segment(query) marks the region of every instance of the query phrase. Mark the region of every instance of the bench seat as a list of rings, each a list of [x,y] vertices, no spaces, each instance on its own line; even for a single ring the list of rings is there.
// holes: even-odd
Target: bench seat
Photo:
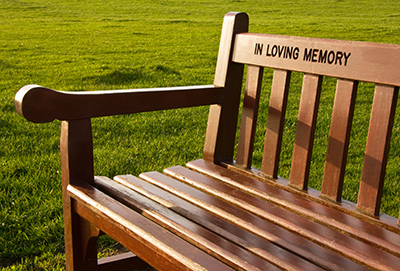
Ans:
[[[132,175],[119,175],[112,180],[106,177],[95,177],[95,187],[115,200],[115,204],[123,204],[133,211],[114,211],[117,215],[124,214],[141,215],[149,219],[172,235],[167,237],[156,236],[155,232],[148,233],[153,238],[160,238],[157,242],[151,241],[155,246],[167,245],[174,249],[173,244],[163,244],[176,236],[196,246],[183,249],[179,247],[179,252],[190,252],[189,256],[195,256],[203,260],[195,263],[207,268],[206,264],[211,259],[204,260],[201,256],[205,251],[222,262],[236,270],[279,270],[277,266],[286,270],[370,270],[398,270],[400,266],[400,236],[396,233],[332,208],[306,198],[298,194],[278,188],[267,180],[262,180],[230,170],[224,167],[201,159],[187,163],[187,167],[177,166],[165,169],[164,174],[157,172],[142,173],[139,178]],[[73,187],[69,190],[71,197],[84,201],[80,193],[92,198],[92,202],[96,205],[100,202],[98,198],[83,190]],[[135,226],[139,224],[135,217]],[[102,207],[108,205],[101,202]],[[198,252],[196,247],[201,248]]]

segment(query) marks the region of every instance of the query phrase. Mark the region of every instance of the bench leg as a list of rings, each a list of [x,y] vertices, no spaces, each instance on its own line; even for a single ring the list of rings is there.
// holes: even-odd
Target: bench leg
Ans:
[[[97,270],[97,240],[100,233],[99,229],[98,229],[90,223],[82,218],[73,211],[73,207],[69,210],[64,208],[64,224],[65,246],[66,266],[66,270],[70,271]]]
[[[93,156],[93,151],[91,125],[90,119],[72,121],[62,121],[60,145],[63,189],[64,230],[65,242],[66,270],[70,271],[91,270],[97,270],[97,239],[100,233],[98,229],[77,214],[73,199],[67,194],[67,188],[69,184],[76,184],[81,182],[94,183]]]
[[[107,260],[100,260],[97,266],[97,240],[100,233],[100,230],[89,222],[78,215],[75,201],[68,195],[67,188],[69,184],[78,184],[84,182],[94,185],[93,154],[92,136],[90,119],[82,119],[84,120],[66,121],[62,122],[60,146],[61,152],[61,164],[62,168],[64,224],[65,245],[66,267],[67,271],[122,270],[122,266],[132,268],[140,268],[148,265],[133,254],[111,258]]]

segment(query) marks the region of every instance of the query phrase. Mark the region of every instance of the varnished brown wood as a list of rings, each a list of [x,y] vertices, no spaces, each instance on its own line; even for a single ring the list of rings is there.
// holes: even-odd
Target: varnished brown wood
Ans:
[[[256,65],[278,69],[289,70],[326,76],[376,83],[400,86],[400,78],[398,74],[400,59],[400,46],[391,44],[378,44],[362,42],[332,40],[286,36],[252,33],[243,33],[236,36],[236,45],[233,57],[233,61],[252,65]],[[262,53],[255,53],[256,44],[263,44],[263,48]],[[296,59],[296,52],[299,53]]]
[[[282,190],[271,183],[265,183],[258,179],[254,179],[254,176],[244,176],[240,174],[206,161],[201,159],[187,163],[187,167],[202,174],[219,180],[233,187],[240,189],[274,204],[290,210],[295,213],[313,220],[319,223],[335,229],[348,235],[368,243],[373,243],[375,246],[380,247],[393,254],[400,256],[400,236],[396,233],[362,220],[350,214],[345,213],[341,210],[334,209],[320,202],[316,204],[310,199],[306,199],[301,195]]]
[[[93,153],[91,125],[90,118],[81,120],[66,122],[62,122],[60,145],[61,158],[62,178],[63,203],[64,221],[65,250],[66,264],[66,269],[75,271],[84,270],[96,270],[97,266],[97,247],[96,243],[99,232],[95,226],[84,220],[77,215],[74,209],[72,200],[67,193],[67,188],[69,184],[87,183],[93,186],[94,182]]]
[[[247,236],[246,241],[253,242],[250,247],[262,248],[268,252],[272,252],[279,257],[285,256],[285,251],[279,252],[280,248],[286,250],[297,255],[317,265],[337,269],[341,266],[353,269],[360,269],[359,266],[318,246],[311,242],[299,236],[277,226],[249,212],[214,197],[197,189],[179,182],[175,182],[169,178],[156,172],[151,172],[140,175],[143,179],[152,184],[197,206],[197,210],[206,210],[218,218],[215,220],[201,212],[201,215],[217,225],[221,225],[220,218],[228,222],[222,224],[233,224],[223,228],[228,230],[236,228],[231,225],[242,228],[246,231],[255,235],[277,246],[275,247],[264,243],[257,238],[253,241],[249,234],[240,235],[240,231],[235,230],[231,232],[241,237]],[[173,201],[178,206],[187,206],[184,202],[168,195],[166,198]],[[290,256],[286,255],[286,259],[290,265],[296,263],[303,265],[301,262],[294,260],[295,256],[290,260]],[[153,193],[154,188],[148,189]],[[154,193],[160,194],[157,190]],[[330,263],[328,259],[333,260]],[[176,177],[180,177],[179,173]]]
[[[235,243],[242,245],[247,249],[284,269],[293,270],[311,270],[319,267],[313,266],[319,264],[332,269],[345,268],[349,268],[353,270],[364,270],[360,266],[319,247],[314,244],[295,235],[279,228],[270,223],[242,210],[188,186],[183,185],[160,174],[154,172],[141,175],[148,183],[140,180],[131,175],[117,176],[115,180],[163,205],[230,240]],[[188,195],[181,198],[173,195],[177,190]],[[299,248],[297,252],[293,254],[292,250],[297,248]],[[259,231],[260,228],[269,229],[265,231]],[[159,188],[153,184],[162,184]],[[324,260],[324,258],[330,259],[330,261]],[[164,181],[168,180],[168,184]],[[204,210],[201,206],[205,206]],[[265,239],[269,241],[265,243]],[[207,205],[207,202],[212,203]]]
[[[200,270],[218,268],[218,270],[232,270],[232,269],[201,250],[193,246],[154,223],[145,218],[138,213],[87,184],[83,184],[79,186],[68,185],[68,194],[75,199],[75,208],[78,214],[88,221],[97,225],[104,232],[122,244],[129,249],[136,252],[136,254],[147,262],[151,262],[153,267],[160,270]]]
[[[247,251],[241,247],[205,228],[180,215],[176,214],[172,209],[162,206],[130,189],[107,178],[97,178],[96,184],[100,189],[131,208],[136,210],[143,215],[153,221],[196,246],[208,252],[208,253],[236,270],[278,270],[264,260]],[[132,175],[131,179],[136,179]]]
[[[321,196],[326,197],[334,201],[340,201],[342,193],[345,170],[351,129],[358,82],[338,79],[330,131],[324,175],[321,192]]]
[[[214,83],[215,86],[224,87],[224,93],[222,103],[210,106],[209,116],[203,154],[204,159],[211,161],[232,161],[234,152],[238,115],[244,65],[230,62],[232,54],[235,36],[237,33],[248,32],[248,16],[244,13],[228,13],[224,19]]]
[[[166,180],[156,173],[146,173],[143,178],[176,194],[207,210],[214,211],[216,215],[222,216],[232,223],[237,223],[249,231],[253,231],[257,234],[272,242],[278,242],[282,247],[291,246],[280,239],[277,233],[277,228],[272,227],[272,223],[278,225],[278,228],[287,230],[323,246],[333,250],[339,254],[343,253],[354,261],[358,261],[367,264],[381,268],[386,265],[384,260],[377,262],[376,261],[383,258],[396,261],[395,257],[375,250],[370,246],[366,246],[369,251],[373,250],[381,255],[376,255],[372,258],[366,259],[362,252],[356,252],[349,250],[346,246],[353,247],[355,240],[348,238],[326,228],[322,228],[316,224],[312,225],[312,231],[308,222],[301,217],[293,214],[287,213],[284,209],[280,209],[247,195],[241,191],[233,190],[221,183],[215,183],[211,186],[209,185],[212,179],[208,179],[198,175],[194,178],[190,175],[184,175],[184,178],[179,178],[179,180],[222,200],[227,202],[228,205],[218,205],[216,201],[212,201],[211,208],[204,203],[205,199],[201,196],[195,195],[197,192],[191,190],[190,195],[188,193],[188,189],[177,183]],[[261,218],[262,223],[255,226],[256,222],[252,219],[246,218],[246,220],[240,219],[247,216],[242,215],[238,217],[234,215],[237,211],[230,206],[236,206]],[[296,245],[296,250],[299,254],[302,247],[306,246],[303,242],[303,245]],[[171,172],[176,177],[180,176],[174,167]],[[334,243],[330,241],[332,238],[336,239]],[[235,199],[230,196],[234,193]],[[256,207],[263,205],[262,209]],[[261,205],[256,205],[258,200]],[[264,212],[269,214],[264,216]],[[325,237],[330,235],[330,239]],[[271,230],[274,234],[270,235]]]
[[[303,270],[308,270],[316,268],[311,264],[300,257],[277,246],[252,233],[225,220],[212,213],[176,196],[172,195],[168,190],[164,190],[128,174],[123,176],[117,176],[115,180],[133,190],[146,196],[179,214],[186,217],[198,224],[209,229],[223,237],[228,239],[270,262],[282,268],[295,270],[299,268]],[[301,255],[313,259],[320,256],[311,243],[309,248]],[[250,220],[251,215],[237,209],[235,215],[239,215],[240,219],[245,219],[254,222],[254,218]],[[288,239],[292,242],[296,241],[298,237],[289,234]],[[220,201],[210,196],[213,205]],[[150,177],[147,174],[143,177],[146,179]],[[261,225],[266,223],[263,221],[259,220]],[[331,265],[328,262],[323,264]]]
[[[247,72],[246,86],[245,90],[240,130],[236,160],[237,163],[247,168],[251,168],[253,149],[254,141],[256,130],[257,118],[260,95],[261,90],[261,86],[263,74],[263,68],[254,66],[249,66]]]
[[[241,208],[260,217],[266,221],[272,222],[280,227],[297,234],[311,241],[334,251],[340,255],[344,255],[355,261],[376,269],[381,270],[391,269],[398,265],[394,262],[400,263],[400,259],[390,254],[377,249],[373,246],[360,242],[327,227],[321,225],[289,211],[285,208],[277,208],[268,202],[252,196],[246,192],[232,188],[220,182],[219,182],[178,166],[164,170],[167,174],[179,179],[180,181],[223,200],[230,204]],[[186,189],[180,188],[174,190],[178,193]],[[174,183],[168,182],[168,186],[178,186]],[[151,179],[152,182],[154,179],[161,180],[161,177]],[[357,251],[353,250],[354,247],[359,247]],[[185,199],[190,199],[186,193]],[[159,180],[156,185],[161,185]]]
[[[197,86],[147,89],[103,91],[67,92],[56,91],[35,85],[29,85],[22,88],[17,94],[15,100],[15,105],[18,113],[22,116],[33,122],[49,122],[56,119],[63,120],[73,120],[98,117],[170,109],[215,104],[221,102],[223,88],[212,86]]]
[[[274,70],[274,75],[272,85],[270,103],[268,113],[268,118],[264,146],[262,165],[261,170],[262,174],[276,178],[277,178],[278,174],[279,163],[282,139],[286,109],[289,88],[291,73],[290,71],[278,70]]]
[[[375,91],[374,99],[372,109],[365,154],[364,159],[363,170],[360,185],[357,208],[367,213],[375,216],[379,215],[381,199],[382,194],[388,154],[396,105],[398,96],[398,87],[394,87],[381,85],[377,85]]]
[[[300,189],[306,190],[308,186],[308,180],[311,162],[315,129],[316,125],[319,102],[321,92],[322,76],[306,74],[304,76],[303,86],[300,103],[299,112],[296,130],[295,140],[292,158],[292,163],[289,181],[291,185]]]
[[[349,214],[360,220],[382,228],[387,229],[397,234],[400,234],[400,226],[397,218],[390,216],[381,212],[379,217],[372,216],[358,210],[355,203],[344,199],[339,202],[334,202],[323,197],[321,197],[321,193],[319,190],[309,187],[307,191],[301,190],[290,186],[287,179],[280,177],[274,179],[263,174],[262,174],[260,170],[256,168],[246,169],[245,168],[236,166],[235,163],[222,163],[219,165],[233,172],[239,173],[245,176],[249,176],[253,178],[269,184],[273,186],[300,196],[328,207],[334,210],[337,210],[345,214]],[[192,161],[187,164],[188,167],[192,169]],[[198,169],[194,166],[193,170],[198,171]],[[198,159],[197,161],[202,161],[202,159]]]
[[[233,69],[232,63],[231,59],[234,48],[234,41],[238,33],[248,32],[249,19],[247,13],[229,12],[224,17],[220,41],[217,64],[216,69],[214,81],[214,86],[225,87],[227,86],[230,69]]]

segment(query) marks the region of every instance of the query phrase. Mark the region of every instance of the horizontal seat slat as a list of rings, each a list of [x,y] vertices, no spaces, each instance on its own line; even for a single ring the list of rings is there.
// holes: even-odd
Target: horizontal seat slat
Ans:
[[[249,195],[249,191],[240,191],[237,187],[233,188],[214,181],[214,178],[209,178],[203,175],[195,176],[194,172],[178,166],[166,170],[166,173],[177,178],[184,182],[203,190],[218,198],[222,198],[263,218],[300,235],[320,245],[328,248],[353,260],[367,265],[376,269],[388,268],[394,270],[392,266],[400,266],[400,259],[391,254],[385,252],[376,248],[375,245],[370,245],[353,238],[331,228],[327,222],[333,219],[328,217],[324,222],[327,226],[314,222],[314,216],[309,220],[304,217],[297,214],[285,206],[280,206],[283,208],[276,208],[277,206],[267,201]],[[318,213],[320,209],[324,210],[321,205],[312,204],[304,208],[310,209],[313,212]],[[358,247],[360,250],[353,250],[352,247]],[[229,171],[225,172],[229,177]]]
[[[351,266],[350,270],[355,270],[361,267],[353,262],[318,245],[294,233],[276,225],[267,220],[233,205],[223,201],[215,197],[180,182],[174,180],[169,177],[157,172],[149,172],[147,173],[142,173],[140,177],[156,186],[161,188],[196,205],[201,208],[205,209],[217,216],[254,234],[268,241],[302,257],[306,258],[311,261],[317,263],[321,266],[329,266],[333,263],[346,266]]]
[[[318,253],[313,254],[313,249],[311,245],[310,251],[306,251],[304,247],[310,248],[307,240],[302,240],[305,244],[303,248],[304,254],[299,256],[295,252],[287,250],[281,247],[283,243],[276,245],[272,242],[266,242],[265,239],[223,219],[214,213],[218,212],[218,207],[212,212],[209,210],[199,207],[192,203],[170,193],[170,190],[165,190],[145,181],[151,178],[148,173],[142,174],[143,180],[139,179],[131,175],[118,176],[114,179],[120,183],[166,207],[181,215],[239,245],[259,256],[282,268],[291,270],[292,269],[310,270],[318,269],[317,266],[305,260],[306,257],[315,259]],[[166,178],[171,182],[178,182],[160,174],[151,174],[153,178]],[[287,240],[300,239],[296,236],[288,233]],[[247,217],[252,217],[252,215],[238,209],[239,214],[247,215]],[[329,262],[324,262],[325,266],[331,267],[336,265]],[[207,195],[203,195],[207,198],[213,199],[215,203],[218,200]],[[187,186],[189,191],[194,189]],[[254,218],[259,220],[261,225],[264,222],[256,218]],[[284,247],[291,247],[285,243]],[[233,218],[235,221],[240,219]],[[233,212],[236,216],[238,213]],[[197,191],[201,194],[203,192]]]
[[[198,247],[230,266],[236,270],[279,270],[277,268],[268,263],[264,260],[223,238],[209,230],[174,212],[173,209],[161,205],[125,186],[105,177],[96,177],[95,184],[99,189],[109,195],[146,217],[189,242]],[[137,181],[141,180],[132,176]],[[190,212],[191,208],[186,211]]]
[[[343,212],[328,207],[304,198],[300,196],[278,188],[250,177],[239,173],[233,172],[225,168],[200,159],[186,164],[190,169],[219,180],[225,183],[277,205],[327,226],[336,229],[362,241],[366,243],[370,243],[387,251],[395,255],[400,256],[400,236],[396,233],[359,219]]]
[[[92,223],[96,225],[104,232],[125,246],[129,249],[134,250],[139,257],[148,262],[150,261],[155,268],[170,268],[170,270],[200,270],[217,268],[221,270],[232,270],[231,268],[199,249],[189,244],[180,238],[147,219],[131,209],[96,189],[92,186],[83,183],[79,185],[69,185],[67,189],[69,194],[74,200],[75,208],[78,214]]]
[[[350,201],[343,199],[339,202],[334,202],[322,197],[320,191],[310,187],[305,191],[299,190],[290,186],[288,180],[279,176],[275,179],[269,177],[264,174],[258,169],[253,167],[249,170],[239,166],[236,166],[235,162],[222,162],[219,164],[231,171],[245,176],[249,176],[262,182],[265,182],[274,187],[299,195],[304,198],[328,207],[343,213],[348,214],[356,218],[371,224],[390,231],[397,234],[400,234],[400,225],[397,218],[394,217],[381,212],[378,216],[371,216],[356,209],[356,204]],[[191,164],[193,162],[189,162],[187,165]],[[203,160],[201,158],[197,161]]]

